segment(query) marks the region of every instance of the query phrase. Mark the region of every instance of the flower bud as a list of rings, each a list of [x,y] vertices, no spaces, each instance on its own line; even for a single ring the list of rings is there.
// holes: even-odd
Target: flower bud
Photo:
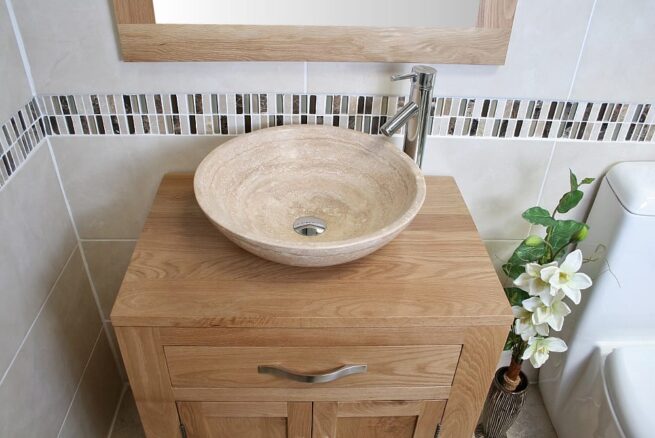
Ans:
[[[589,229],[587,225],[584,225],[582,229],[577,232],[572,238],[574,241],[578,242],[582,241],[587,237]]]
[[[540,237],[535,235],[532,235],[527,238],[526,238],[524,242],[526,246],[531,247],[536,247],[542,244],[544,240]]]

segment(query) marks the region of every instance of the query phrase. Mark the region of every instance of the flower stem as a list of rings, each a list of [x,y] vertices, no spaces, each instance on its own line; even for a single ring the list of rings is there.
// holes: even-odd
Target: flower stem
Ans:
[[[515,391],[521,382],[521,366],[524,361],[516,357],[515,352],[517,351],[513,351],[512,358],[503,377],[503,381],[502,384],[505,389],[512,392]]]

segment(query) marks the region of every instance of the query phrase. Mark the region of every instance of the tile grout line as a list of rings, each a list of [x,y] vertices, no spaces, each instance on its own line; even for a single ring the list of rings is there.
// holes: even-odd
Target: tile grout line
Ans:
[[[569,89],[567,96],[568,101],[571,97],[581,62],[589,33],[593,19],[594,14],[596,6],[598,0],[594,0],[590,12],[590,14],[585,31],[579,54],[574,71],[572,77]]]
[[[129,384],[124,381],[122,391],[117,404],[107,436],[107,438],[111,438],[117,421],[120,410],[126,394],[128,392]]]
[[[597,0],[594,0],[591,8],[589,17],[581,45],[575,68],[573,72],[569,88],[566,99],[566,101],[570,101],[580,65],[592,22],[597,2]],[[540,189],[536,205],[540,205],[543,199],[543,196],[550,171],[556,150],[558,141],[558,139],[554,139],[553,144]],[[529,231],[530,235],[535,226],[531,224]]]
[[[35,316],[30,326],[21,341],[12,359],[0,379],[0,387],[3,384],[9,372],[13,366],[18,356],[45,307],[49,301],[58,283],[63,275],[74,255],[78,246],[74,246],[66,262],[59,273],[51,288]]]
[[[101,322],[104,321],[104,316],[98,295],[89,267],[84,250],[70,204],[64,187],[56,157],[49,138],[47,137],[48,147],[62,195],[64,199],[71,223],[75,234],[83,265],[91,290],[96,306],[97,311]],[[108,341],[109,347],[112,353],[117,370],[121,369],[119,356],[111,341],[111,337],[105,324],[103,322],[102,328]]]
[[[102,326],[101,326],[92,349],[86,362],[74,392],[63,420],[60,426],[59,430],[57,434],[57,438],[60,437],[65,425],[79,390],[81,386],[96,349],[103,331]]]
[[[20,29],[18,24],[13,6],[12,0],[5,0],[5,2],[12,27],[21,58],[32,96],[32,99],[35,99],[37,95],[36,89],[32,74],[31,67]]]

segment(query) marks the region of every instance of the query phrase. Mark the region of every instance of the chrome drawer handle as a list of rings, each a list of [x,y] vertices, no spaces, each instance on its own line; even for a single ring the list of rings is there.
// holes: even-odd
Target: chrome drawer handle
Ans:
[[[367,365],[345,365],[327,373],[319,374],[304,374],[295,372],[276,365],[260,365],[258,368],[258,374],[269,374],[289,379],[295,381],[309,383],[324,383],[334,381],[349,375],[365,373],[367,370]]]

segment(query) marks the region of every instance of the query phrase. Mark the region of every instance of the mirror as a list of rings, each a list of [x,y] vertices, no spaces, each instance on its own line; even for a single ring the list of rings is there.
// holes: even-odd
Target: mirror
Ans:
[[[184,0],[113,0],[123,61],[338,61],[485,64],[504,64],[517,0],[366,0],[333,0],[327,3],[303,0]]]
[[[267,0],[186,0],[182,3],[178,0],[153,0],[155,18],[155,22],[161,24],[211,24],[234,25],[276,25],[299,26],[355,26],[378,27],[476,27],[480,0],[406,0],[401,3],[396,0],[335,0],[328,1],[288,0],[271,1]]]

